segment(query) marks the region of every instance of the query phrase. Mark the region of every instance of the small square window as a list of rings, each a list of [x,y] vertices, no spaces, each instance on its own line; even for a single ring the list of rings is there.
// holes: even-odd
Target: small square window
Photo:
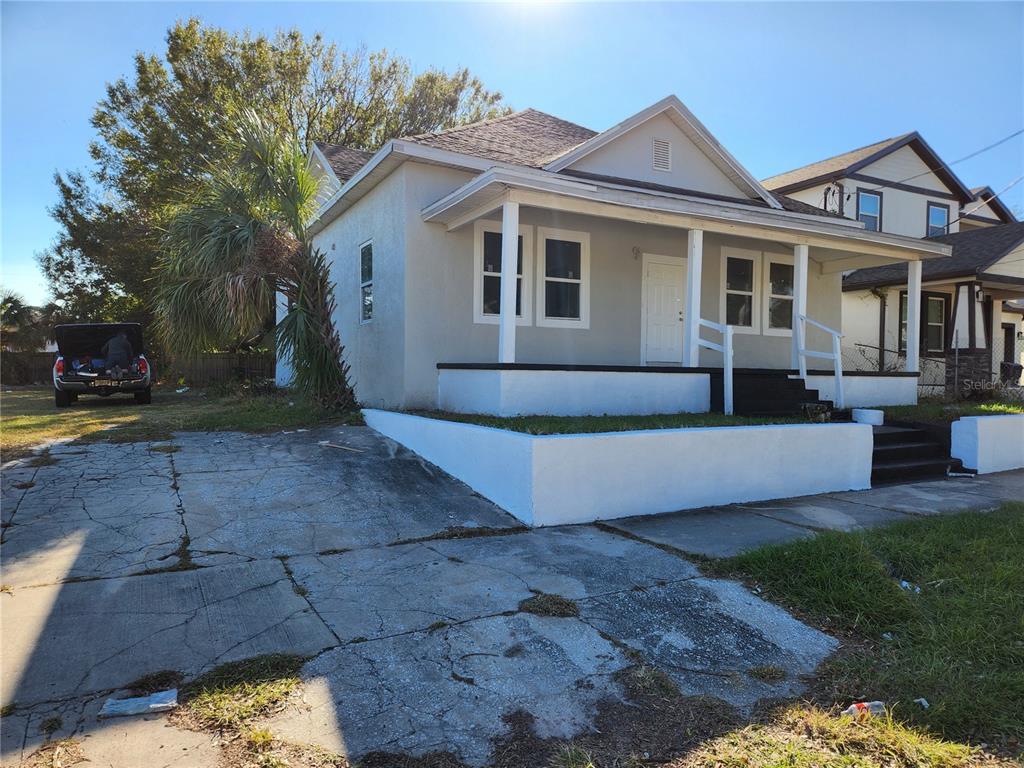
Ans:
[[[753,261],[747,259],[735,258],[730,257],[727,262],[727,290],[750,292],[753,290]]]
[[[772,262],[769,268],[770,294],[777,296],[793,296],[794,270],[793,265],[776,263]]]
[[[728,294],[726,302],[726,321],[728,325],[749,327],[752,326],[752,297],[738,294]]]
[[[549,318],[570,319],[576,320],[580,319],[580,284],[574,283],[548,281],[545,286],[545,317]]]

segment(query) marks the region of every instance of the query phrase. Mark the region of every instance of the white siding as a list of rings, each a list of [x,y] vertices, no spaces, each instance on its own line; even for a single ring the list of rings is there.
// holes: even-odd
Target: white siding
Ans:
[[[683,188],[703,192],[748,199],[749,195],[741,190],[663,113],[648,120],[572,164],[570,168],[574,170]],[[671,171],[666,172],[653,170],[653,142],[654,138],[670,140],[671,146]]]
[[[1024,244],[1022,244],[985,270],[986,273],[1009,276],[1024,279]]]

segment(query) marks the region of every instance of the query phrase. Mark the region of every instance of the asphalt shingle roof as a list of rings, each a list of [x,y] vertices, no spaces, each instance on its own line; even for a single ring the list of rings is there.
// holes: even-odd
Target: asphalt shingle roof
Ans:
[[[534,109],[526,109],[512,114],[438,132],[407,137],[403,140],[423,145],[502,162],[538,168],[596,135],[595,131]]]
[[[969,277],[979,274],[1024,241],[1024,222],[980,228],[932,238],[928,240],[954,245],[952,256],[923,260],[922,275],[925,281],[959,277]],[[899,263],[856,270],[843,278],[843,290],[854,290],[889,285],[905,284],[907,280],[907,263]]]
[[[762,180],[761,184],[770,190],[784,188],[810,179],[829,174],[838,174],[855,164],[905,139],[909,134],[903,134],[853,150]]]
[[[343,183],[350,178],[372,157],[373,153],[366,151],[323,142],[316,142],[317,148],[324,154],[336,176]]]

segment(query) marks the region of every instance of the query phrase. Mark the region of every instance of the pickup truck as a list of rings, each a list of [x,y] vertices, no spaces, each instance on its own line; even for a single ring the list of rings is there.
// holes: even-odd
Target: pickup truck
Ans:
[[[59,351],[53,367],[54,396],[57,409],[67,407],[82,395],[95,395],[107,397],[113,394],[132,394],[138,404],[150,404],[152,369],[143,352],[143,337],[141,325],[136,323],[95,323],[91,324],[65,324],[56,326],[54,335]],[[104,355],[105,344],[123,332],[131,348],[130,357],[126,365],[108,365]]]

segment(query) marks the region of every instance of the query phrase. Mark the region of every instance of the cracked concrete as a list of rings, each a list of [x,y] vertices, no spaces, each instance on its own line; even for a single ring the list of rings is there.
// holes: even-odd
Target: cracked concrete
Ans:
[[[803,677],[834,649],[835,642],[733,583],[709,579],[673,550],[725,554],[770,541],[811,536],[820,529],[852,529],[953,507],[991,507],[1003,499],[1024,498],[1024,473],[766,503],[592,526],[524,531],[512,517],[414,455],[365,428],[344,427],[261,435],[227,433],[174,435],[175,453],[155,451],[156,443],[53,445],[51,466],[19,461],[3,467],[3,581],[14,589],[0,598],[3,615],[2,702],[17,704],[0,722],[2,760],[15,762],[42,744],[41,723],[60,716],[62,734],[81,739],[88,759],[100,765],[185,766],[215,764],[220,749],[205,736],[170,728],[163,717],[101,722],[94,715],[106,697],[143,674],[174,669],[190,678],[221,663],[276,651],[309,655],[299,698],[267,723],[276,735],[357,756],[378,749],[416,754],[449,749],[476,766],[486,761],[506,715],[521,708],[533,715],[539,735],[568,737],[592,727],[596,703],[624,695],[613,675],[640,658],[668,673],[686,694],[711,694],[747,711],[761,698],[797,694]],[[519,603],[537,591],[575,600],[579,617],[551,618],[517,612]],[[765,664],[785,670],[786,679],[767,684],[747,672]]]

